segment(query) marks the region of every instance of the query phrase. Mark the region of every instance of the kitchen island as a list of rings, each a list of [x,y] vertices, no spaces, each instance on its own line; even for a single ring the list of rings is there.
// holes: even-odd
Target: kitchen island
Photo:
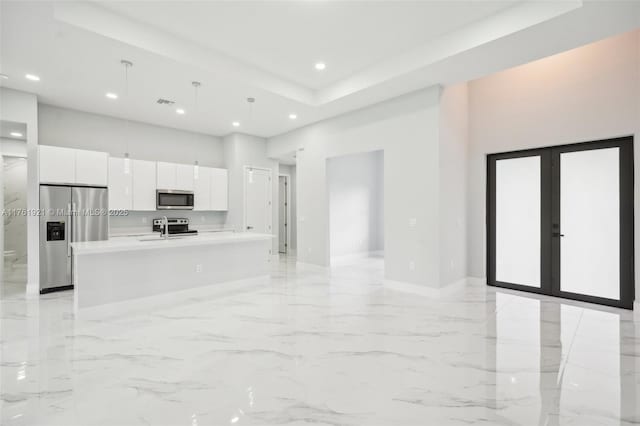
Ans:
[[[265,276],[269,275],[272,240],[273,236],[268,234],[222,232],[193,235],[171,236],[165,239],[156,234],[146,236],[109,238],[110,240],[72,243],[74,295],[75,308],[79,309],[182,290],[224,282]]]

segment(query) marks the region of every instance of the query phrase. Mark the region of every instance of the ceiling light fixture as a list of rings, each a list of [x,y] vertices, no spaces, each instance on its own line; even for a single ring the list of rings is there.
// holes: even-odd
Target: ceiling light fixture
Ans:
[[[26,73],[25,78],[32,81],[40,81],[40,77],[36,75],[32,74],[27,74]]]
[[[293,120],[297,119],[297,115],[292,113],[293,114],[289,114],[289,118]]]
[[[235,121],[231,124],[235,127],[239,127],[240,125],[241,124],[237,121]]]
[[[116,93],[108,92],[105,96],[110,99],[118,99],[118,95]]]
[[[0,78],[3,79],[9,79],[8,75],[0,73]]]
[[[177,108],[176,111],[176,113],[180,115],[184,115],[186,111],[185,110],[181,108]]]
[[[19,132],[12,132],[9,134],[13,137],[23,137],[23,134]]]
[[[322,71],[323,70],[326,68],[326,64],[322,62],[319,62],[315,64],[315,69],[318,70]]]

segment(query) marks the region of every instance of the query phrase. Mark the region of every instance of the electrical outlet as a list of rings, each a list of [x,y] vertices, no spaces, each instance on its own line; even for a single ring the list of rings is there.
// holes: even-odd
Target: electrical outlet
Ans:
[[[312,252],[312,248],[310,247],[308,247],[308,253],[311,253]]]
[[[201,273],[202,271],[202,264],[196,264],[196,268],[195,269],[196,273]]]
[[[409,221],[409,226],[411,227],[415,227],[417,223],[417,219],[415,218],[410,218]]]
[[[147,217],[142,217],[142,223],[145,224],[147,223]]]
[[[409,264],[409,269],[410,271],[414,271],[415,269],[415,263],[414,261],[410,261]]]
[[[205,217],[203,216],[200,217],[201,221],[201,222],[205,222]]]

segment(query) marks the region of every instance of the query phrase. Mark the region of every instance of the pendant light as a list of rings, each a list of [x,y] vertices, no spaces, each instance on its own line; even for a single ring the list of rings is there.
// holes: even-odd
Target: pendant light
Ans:
[[[192,85],[194,88],[194,107],[197,117],[198,109],[198,89],[200,88],[201,84],[201,83],[197,81],[192,81]],[[194,163],[194,179],[197,180],[199,175],[199,163],[197,159],[196,159]]]
[[[125,148],[123,165],[125,174],[129,174],[131,169],[130,163],[129,146],[130,133],[129,130],[129,121],[128,116],[125,121]],[[125,97],[125,103],[128,107],[129,100],[128,91],[129,86],[128,81],[128,74],[129,68],[133,67],[133,62],[123,59],[121,63],[124,69]]]

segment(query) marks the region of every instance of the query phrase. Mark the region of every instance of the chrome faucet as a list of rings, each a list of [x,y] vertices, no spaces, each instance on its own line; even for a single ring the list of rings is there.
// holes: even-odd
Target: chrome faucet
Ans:
[[[162,238],[168,239],[169,234],[168,233],[168,218],[165,216],[162,217],[163,221],[163,227],[164,229],[162,235],[161,233]]]

